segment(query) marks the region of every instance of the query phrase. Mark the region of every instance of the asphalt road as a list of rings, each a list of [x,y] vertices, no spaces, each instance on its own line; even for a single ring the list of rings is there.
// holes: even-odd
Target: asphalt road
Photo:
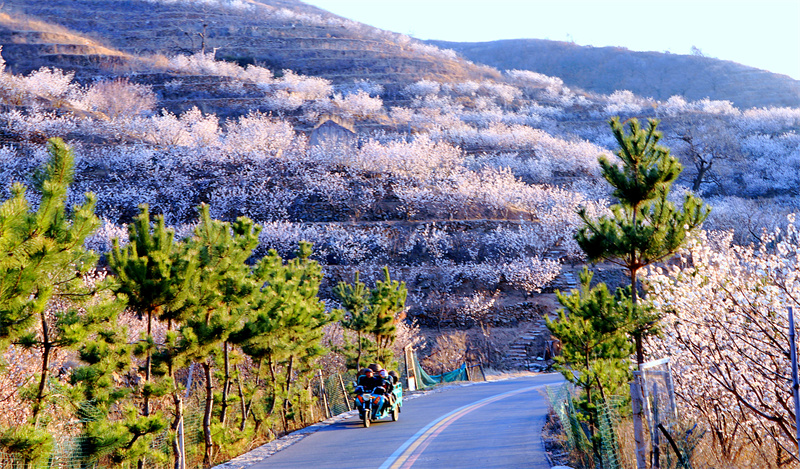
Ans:
[[[395,469],[400,468],[514,468],[549,469],[541,440],[541,433],[548,407],[546,400],[541,393],[546,385],[562,383],[563,379],[560,374],[546,374],[451,388],[406,401],[397,423],[387,419],[375,422],[368,428],[364,428],[357,416],[325,427],[253,466],[248,469],[299,468]]]

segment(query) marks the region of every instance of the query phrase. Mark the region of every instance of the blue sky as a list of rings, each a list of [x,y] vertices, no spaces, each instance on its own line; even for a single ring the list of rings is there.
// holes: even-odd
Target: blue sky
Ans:
[[[625,47],[631,50],[669,52],[677,54],[689,54],[693,45],[705,55],[787,75],[800,81],[800,0],[470,0],[303,0],[309,4],[314,5],[338,15],[383,29],[406,34],[419,39],[435,39],[466,42],[490,41],[500,39],[533,38],[575,42],[580,45]]]

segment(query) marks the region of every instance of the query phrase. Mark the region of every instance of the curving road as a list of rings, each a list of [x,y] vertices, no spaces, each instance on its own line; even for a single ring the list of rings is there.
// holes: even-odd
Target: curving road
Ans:
[[[307,436],[297,443],[253,465],[248,469],[295,468],[399,469],[404,468],[516,468],[549,469],[541,440],[541,431],[548,409],[547,401],[540,392],[545,386],[564,382],[560,374],[545,374],[450,388],[406,401],[398,421],[384,420],[372,423],[371,428],[364,428],[356,416],[328,426]]]

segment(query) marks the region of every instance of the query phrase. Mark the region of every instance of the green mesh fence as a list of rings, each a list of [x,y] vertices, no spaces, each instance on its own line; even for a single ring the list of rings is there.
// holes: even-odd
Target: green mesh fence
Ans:
[[[417,388],[422,389],[433,386],[437,384],[461,381],[469,381],[467,370],[466,363],[462,364],[459,368],[451,371],[435,375],[429,375],[422,367],[417,360],[416,355],[412,355],[414,363],[415,373],[417,380],[416,384]]]
[[[466,368],[466,364],[462,364],[459,368],[448,372],[436,375],[430,375],[426,373],[422,367],[417,364],[418,387],[423,388],[432,386],[436,384],[460,381],[468,381]]]
[[[570,421],[569,406],[568,402],[571,400],[569,389],[566,385],[561,386],[546,386],[546,393],[551,407],[555,413],[561,425],[564,432],[566,451],[572,451],[577,448],[577,444],[575,436],[571,429]]]
[[[353,387],[352,384],[355,379],[355,374],[349,373],[345,374],[335,374],[322,379],[324,396],[325,400],[321,399],[322,395],[318,395],[319,403],[326,402],[331,416],[334,416],[351,410],[352,403],[350,397],[350,393]]]
[[[619,469],[623,467],[618,434],[620,419],[617,405],[605,402],[601,402],[598,406],[599,433],[601,438],[601,447],[602,467],[605,469]]]
[[[560,386],[548,386],[546,389],[551,405],[560,421],[565,437],[566,450],[571,453],[582,454],[591,454],[591,443],[587,437],[579,419],[573,401],[573,393],[570,385],[562,385]]]

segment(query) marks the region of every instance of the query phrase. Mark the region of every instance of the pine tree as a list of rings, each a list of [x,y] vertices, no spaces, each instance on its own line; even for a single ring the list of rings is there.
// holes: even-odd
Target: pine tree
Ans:
[[[370,291],[369,306],[374,323],[374,328],[370,331],[374,334],[377,347],[377,359],[387,367],[396,368],[394,361],[394,356],[390,346],[394,343],[397,329],[397,321],[401,319],[400,314],[405,310],[405,301],[407,297],[407,290],[404,282],[391,281],[388,267],[384,267],[384,280],[376,282],[376,287]]]
[[[312,252],[310,243],[301,242],[295,258],[285,263],[281,257],[273,250],[259,262],[252,275],[264,285],[254,297],[252,318],[232,337],[255,362],[266,365],[269,375],[270,390],[268,398],[268,412],[273,413],[280,401],[280,415],[285,429],[289,419],[298,418],[296,405],[300,396],[293,390],[293,384],[298,380],[302,381],[313,369],[313,361],[324,354],[325,350],[321,344],[323,327],[338,318],[338,312],[326,313],[324,304],[317,298],[322,275],[321,266],[316,262],[309,259]]]
[[[181,353],[189,360],[201,363],[205,373],[206,395],[203,425],[205,447],[204,465],[211,466],[214,445],[211,424],[214,397],[212,368],[215,356],[222,357],[224,370],[221,420],[223,425],[227,411],[230,380],[229,361],[229,337],[240,329],[244,307],[248,309],[250,296],[259,288],[250,275],[251,268],[246,262],[257,245],[260,228],[254,226],[252,220],[242,217],[232,224],[211,219],[208,206],[204,204],[199,208],[200,222],[188,243],[191,250],[197,253],[197,267],[180,312],[182,341]]]
[[[47,386],[51,358],[56,349],[72,347],[89,333],[89,328],[96,318],[89,314],[82,314],[74,307],[53,308],[53,300],[68,296],[76,300],[92,296],[82,279],[96,264],[97,256],[83,248],[84,239],[99,226],[99,221],[94,214],[95,198],[94,194],[86,194],[85,202],[69,211],[66,207],[67,191],[73,179],[74,157],[72,150],[60,139],[51,139],[48,143],[49,161],[33,176],[33,184],[42,196],[35,211],[27,201],[25,188],[20,182],[12,186],[12,197],[0,205],[0,320],[0,340],[4,343],[12,342],[27,347],[41,350],[40,375],[33,387],[20,392],[31,400],[32,417],[29,425],[10,433],[4,432],[3,440],[25,450],[31,457],[46,450],[50,437],[37,426],[41,411],[47,406]]]
[[[175,353],[177,337],[173,330],[173,324],[177,319],[189,290],[188,286],[193,282],[197,255],[183,242],[175,242],[173,230],[167,230],[163,216],[157,216],[155,225],[151,225],[148,207],[142,204],[139,214],[129,228],[129,244],[121,249],[118,240],[114,240],[108,263],[118,280],[114,289],[117,294],[127,300],[128,306],[139,313],[146,321],[146,331],[134,349],[134,353],[145,358],[145,383],[142,390],[143,399],[141,415],[145,420],[151,415],[150,398],[164,395],[172,391],[174,403],[175,422],[179,422],[182,415],[182,404],[173,379],[156,384],[152,382],[152,357],[159,352],[152,334],[153,320],[167,321],[169,332],[167,342],[160,352],[169,356],[160,359],[168,364],[168,374],[171,378],[177,366]],[[176,454],[176,466],[180,463],[180,455]],[[141,458],[138,463],[140,469],[144,465]]]
[[[341,303],[346,315],[341,321],[342,327],[356,332],[355,357],[351,357],[352,345],[345,346],[345,354],[348,359],[347,367],[358,370],[362,369],[362,364],[373,359],[369,356],[364,356],[365,350],[369,350],[375,345],[364,336],[375,328],[375,323],[371,309],[367,309],[369,291],[364,283],[359,281],[359,272],[356,271],[353,285],[345,282],[339,282],[333,291],[334,297]]]
[[[83,341],[79,351],[79,357],[84,364],[73,369],[70,378],[77,405],[76,417],[81,424],[81,433],[78,439],[83,465],[87,467],[101,462],[119,465],[157,455],[152,448],[153,436],[164,430],[167,425],[161,415],[141,416],[127,398],[132,392],[130,387],[117,383],[115,377],[128,372],[131,366],[131,347],[127,342],[127,330],[116,325],[118,310],[107,316],[111,320],[100,330]],[[124,418],[111,421],[108,415],[113,411],[123,414]]]
[[[557,369],[569,380],[583,391],[576,400],[576,406],[587,421],[594,450],[599,455],[597,402],[606,401],[607,396],[620,394],[622,386],[630,380],[629,360],[634,348],[628,338],[629,331],[619,325],[631,324],[632,304],[628,291],[619,287],[613,296],[605,284],[601,283],[591,288],[592,273],[586,267],[580,275],[580,287],[567,295],[557,292],[557,298],[563,307],[559,312],[559,318],[555,321],[547,320],[547,324],[553,336],[562,342],[562,354],[555,357]]]
[[[637,272],[643,267],[670,257],[680,248],[689,233],[700,225],[708,215],[709,209],[697,198],[687,193],[680,211],[667,198],[670,187],[682,170],[680,163],[670,155],[669,149],[658,144],[662,134],[656,130],[658,122],[650,119],[647,129],[642,129],[636,119],[629,120],[627,133],[617,117],[609,122],[620,148],[616,153],[621,163],[618,167],[605,156],[599,158],[603,176],[612,187],[617,203],[611,206],[612,215],[591,220],[584,208],[578,213],[586,225],[575,234],[578,244],[592,262],[606,260],[624,267],[630,276],[630,293],[635,315],[632,319],[635,324],[630,333],[635,341],[637,363],[641,364],[644,360],[643,338],[655,332],[657,318],[649,308],[639,308]]]
[[[354,285],[340,282],[334,290],[334,295],[342,305],[347,315],[341,322],[344,328],[356,331],[357,337],[355,361],[347,365],[360,370],[362,363],[371,362],[383,363],[388,367],[393,367],[394,356],[390,348],[395,339],[399,315],[404,311],[407,292],[404,282],[391,281],[387,266],[383,268],[384,280],[377,280],[375,288],[368,291],[365,284],[359,281],[359,273],[356,272]],[[372,337],[374,341],[367,338]]]

